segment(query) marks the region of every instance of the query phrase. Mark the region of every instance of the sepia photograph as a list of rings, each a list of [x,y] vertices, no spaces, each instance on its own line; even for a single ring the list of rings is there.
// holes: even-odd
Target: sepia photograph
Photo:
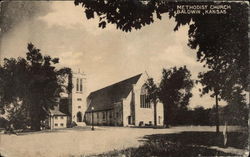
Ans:
[[[155,0],[70,0],[66,1],[44,0],[37,1],[33,0],[5,0],[0,2],[0,157],[181,157],[232,156],[249,157],[249,110],[250,88],[249,25],[249,1],[213,1],[191,0],[187,1]]]

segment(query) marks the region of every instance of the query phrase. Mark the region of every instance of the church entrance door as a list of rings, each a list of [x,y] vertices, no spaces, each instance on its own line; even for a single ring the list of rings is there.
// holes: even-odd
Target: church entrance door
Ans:
[[[77,114],[77,122],[82,122],[82,114],[83,113],[79,112]]]

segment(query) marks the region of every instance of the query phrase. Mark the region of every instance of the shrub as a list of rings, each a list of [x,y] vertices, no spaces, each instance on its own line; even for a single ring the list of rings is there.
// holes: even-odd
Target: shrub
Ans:
[[[0,117],[0,128],[6,128],[8,124],[8,120],[2,117]]]

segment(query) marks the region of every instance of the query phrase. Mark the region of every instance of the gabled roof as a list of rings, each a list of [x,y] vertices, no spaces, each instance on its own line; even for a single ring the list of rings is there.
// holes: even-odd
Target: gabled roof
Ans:
[[[141,76],[143,74],[139,74],[137,75],[127,79],[111,85],[98,90],[90,93],[90,94],[88,97],[89,102],[88,107],[86,112],[91,112],[91,108],[94,107],[94,111],[98,111],[109,110],[113,108],[114,107],[114,103],[119,102],[124,98],[126,98],[133,88],[133,84],[136,84]]]

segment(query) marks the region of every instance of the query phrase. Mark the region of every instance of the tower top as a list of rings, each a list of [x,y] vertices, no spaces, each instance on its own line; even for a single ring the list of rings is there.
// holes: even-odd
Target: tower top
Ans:
[[[72,70],[72,74],[75,75],[81,75],[86,76],[86,75],[83,71],[82,73],[79,67],[78,70]]]

